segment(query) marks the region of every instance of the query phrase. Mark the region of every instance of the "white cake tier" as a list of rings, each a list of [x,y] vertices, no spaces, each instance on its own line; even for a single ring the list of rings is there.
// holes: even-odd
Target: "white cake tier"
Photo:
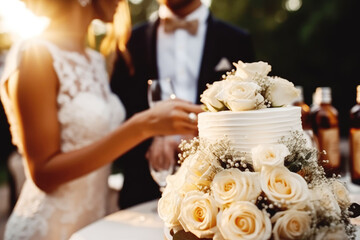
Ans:
[[[230,140],[231,146],[238,151],[250,153],[251,149],[252,148],[260,144],[276,144],[283,136],[288,137],[291,133],[291,131],[300,130],[302,131],[301,118],[301,107],[290,106],[289,107],[275,108],[269,108],[265,109],[239,112],[224,111],[213,113],[215,112],[204,112],[199,114],[198,121],[199,135],[200,139],[206,139],[211,143],[226,136]]]

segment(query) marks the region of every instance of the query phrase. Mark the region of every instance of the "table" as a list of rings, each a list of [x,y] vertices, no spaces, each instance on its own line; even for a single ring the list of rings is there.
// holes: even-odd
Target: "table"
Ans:
[[[152,240],[159,240],[164,239],[164,226],[162,221],[157,214],[157,204],[158,200],[155,200],[137,205],[133,207],[122,210],[109,215],[102,219],[101,219],[78,231],[71,236],[70,240],[97,240],[101,239],[112,240],[117,240],[121,239],[130,240],[139,240],[143,239]]]

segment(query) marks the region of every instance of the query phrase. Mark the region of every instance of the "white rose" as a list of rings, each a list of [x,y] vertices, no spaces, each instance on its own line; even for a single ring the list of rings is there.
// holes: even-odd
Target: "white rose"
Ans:
[[[181,188],[185,181],[186,180],[184,175],[186,174],[187,170],[184,164],[174,174],[167,176],[166,181],[167,183],[164,192],[167,190],[178,190]]]
[[[350,202],[349,193],[346,188],[342,183],[335,179],[332,184],[334,195],[337,201],[342,208],[347,208],[350,206]]]
[[[238,63],[233,63],[236,68],[235,76],[241,77],[240,78],[244,81],[254,81],[255,78],[260,77],[258,78],[263,78],[267,76],[267,74],[271,71],[271,67],[268,63],[260,61],[259,62],[249,63],[245,63],[241,61],[238,61]]]
[[[271,102],[272,106],[275,107],[280,107],[288,105],[292,103],[299,95],[299,90],[295,88],[294,84],[285,79],[278,77],[269,77],[270,82],[271,82],[270,86],[267,91],[266,96]]]
[[[180,214],[180,208],[183,197],[175,191],[168,191],[165,193],[163,193],[161,198],[159,199],[158,204],[158,212],[159,216],[164,222],[166,227],[170,229],[174,228],[180,225],[178,218]]]
[[[198,191],[192,191],[188,192],[182,202],[180,212],[179,221],[185,231],[191,232],[199,238],[212,238],[217,230],[216,223],[216,218],[218,211],[215,201],[209,194]]]
[[[227,240],[225,239],[224,238],[219,231],[217,231],[214,236],[213,239],[214,240]]]
[[[234,81],[232,80],[237,81],[244,81],[242,78],[236,75],[229,75],[226,77],[226,80]],[[254,83],[256,82],[254,81],[253,81]]]
[[[259,180],[260,174],[251,172],[241,172],[239,169],[233,168],[222,171],[216,174],[214,178],[211,186],[211,190],[216,201],[220,206],[224,207],[224,205],[230,204],[237,201],[248,201],[255,200],[260,195],[261,191]]]
[[[180,227],[180,222],[178,221],[178,217],[180,214],[180,207],[182,200],[187,192],[196,189],[196,186],[192,186],[186,183],[187,165],[190,163],[187,161],[185,161],[176,173],[172,175],[169,175],[166,179],[167,184],[161,197],[158,203],[158,213],[160,217],[164,222],[167,227],[171,229]]]
[[[273,228],[273,234],[274,240],[289,239],[287,240],[297,239],[301,239],[310,229],[311,222],[311,218],[307,212],[295,210],[286,210],[288,211],[277,212],[271,219],[271,223],[275,224]]]
[[[314,188],[310,190],[311,194],[311,202],[312,200],[314,206],[317,211],[321,212],[322,215],[333,217],[339,217],[341,213],[341,210],[337,201],[329,185],[323,184],[321,184],[314,187]]]
[[[255,109],[256,105],[262,103],[264,100],[263,96],[259,93],[260,87],[256,84],[252,82],[241,82],[233,80],[224,80],[224,91],[218,93],[216,96],[218,100],[224,102],[227,107],[232,111],[242,111]]]
[[[264,192],[269,199],[274,202],[279,202],[286,205],[295,205],[304,203],[305,204],[309,198],[309,190],[306,181],[298,174],[290,171],[285,167],[281,167],[273,168],[263,167],[260,176],[261,187]]]
[[[269,239],[271,235],[271,228],[272,228],[270,220],[267,214],[257,208],[253,203],[244,201],[240,201],[232,204],[227,208],[220,211],[217,217],[217,221],[218,227],[224,239],[238,239],[255,240],[259,239],[264,240]]]
[[[176,173],[167,177],[166,180],[167,185],[166,186],[163,193],[164,194],[168,192],[175,192],[180,194],[183,196],[188,192],[197,189],[197,188],[194,183],[190,185],[189,181],[186,176],[189,175],[189,167],[190,163],[189,159],[186,159]]]
[[[213,112],[217,112],[225,108],[224,104],[215,97],[217,94],[223,90],[223,81],[216,81],[211,85],[209,84],[207,89],[202,93],[200,101],[207,107],[209,111]]]
[[[328,228],[326,227],[321,229],[317,232],[315,240],[340,240],[349,239],[349,237],[346,233],[344,227],[341,225],[339,226]]]
[[[216,173],[221,169],[222,169],[219,162],[212,159],[212,155],[199,149],[196,153],[188,157],[187,166],[186,165],[187,171],[186,170],[185,180],[186,184],[190,185],[195,185],[210,186],[211,183]]]
[[[260,171],[263,165],[264,166],[274,167],[277,166],[284,166],[284,161],[285,157],[289,155],[290,153],[287,147],[283,144],[270,144],[268,145],[259,145],[256,147],[252,148],[252,158],[253,164],[255,171]]]

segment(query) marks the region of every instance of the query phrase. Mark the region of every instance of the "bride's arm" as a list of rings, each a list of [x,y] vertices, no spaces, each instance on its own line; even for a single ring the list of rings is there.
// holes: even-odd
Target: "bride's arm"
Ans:
[[[52,57],[43,49],[30,49],[23,54],[18,73],[9,80],[8,90],[10,97],[14,104],[14,112],[19,124],[21,141],[23,145],[24,155],[27,161],[31,175],[36,185],[46,192],[50,192],[62,184],[79,177],[111,162],[119,156],[123,154],[142,141],[155,135],[194,133],[197,125],[190,123],[187,117],[187,112],[201,112],[200,107],[191,104],[178,101],[172,102],[166,102],[154,108],[135,115],[110,134],[95,143],[80,149],[63,154],[60,149],[60,126],[58,121],[57,94],[59,86],[57,77],[52,65]]]

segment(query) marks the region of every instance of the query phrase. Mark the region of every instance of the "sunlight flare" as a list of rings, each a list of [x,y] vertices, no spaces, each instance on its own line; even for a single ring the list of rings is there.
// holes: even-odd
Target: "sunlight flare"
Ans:
[[[16,37],[24,39],[33,37],[40,34],[45,28],[49,22],[48,18],[35,16],[31,11],[27,9],[24,3],[18,0],[11,0],[13,1],[5,0],[0,0],[0,16],[1,26],[0,33],[10,33]]]

